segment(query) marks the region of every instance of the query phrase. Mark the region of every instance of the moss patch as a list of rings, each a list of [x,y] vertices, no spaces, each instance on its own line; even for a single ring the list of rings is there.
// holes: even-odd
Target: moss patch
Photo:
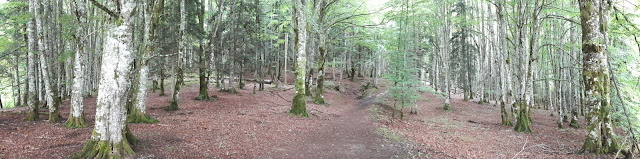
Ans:
[[[296,94],[293,99],[291,111],[290,109],[289,113],[296,116],[304,117],[308,117],[309,116],[307,112],[306,105],[305,95],[303,94]]]
[[[134,109],[127,117],[127,123],[146,123],[150,124],[157,123],[158,121],[158,120],[148,115],[143,113],[136,109]]]
[[[74,117],[72,116],[74,115],[70,114],[68,119],[65,123],[65,126],[70,129],[80,128],[84,128],[88,127],[88,123],[87,125],[84,115],[82,115],[79,117]]]
[[[376,133],[377,133],[385,138],[390,140],[394,142],[405,142],[406,140],[401,135],[394,132],[385,127],[381,127],[376,129]]]
[[[520,105],[519,113],[516,124],[514,130],[518,132],[523,132],[530,133],[533,131],[530,129],[531,119],[527,108],[527,104],[523,103],[519,103],[518,105]]]
[[[177,101],[173,100],[172,99],[170,106],[165,107],[164,111],[165,110],[166,111],[175,111],[179,110]]]
[[[128,156],[135,154],[133,150],[126,139],[120,142],[116,143],[105,141],[98,141],[91,139],[83,149],[83,150],[68,157],[74,159],[96,158],[97,159],[121,159]]]

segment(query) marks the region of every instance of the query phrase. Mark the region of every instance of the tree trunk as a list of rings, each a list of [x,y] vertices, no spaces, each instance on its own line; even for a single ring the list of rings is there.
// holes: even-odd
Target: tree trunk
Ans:
[[[166,96],[165,91],[164,85],[165,81],[164,83],[165,76],[164,71],[165,69],[162,65],[160,69],[160,74],[159,89],[160,91],[159,96]]]
[[[186,50],[186,35],[187,15],[185,6],[186,0],[181,0],[180,5],[180,27],[179,31],[180,31],[179,47],[177,61],[175,69],[174,89],[173,91],[172,98],[170,106],[166,107],[165,110],[169,111],[173,111],[178,110],[179,95],[180,91],[181,84],[183,84],[183,77],[184,75],[183,70],[185,58],[184,58]]]
[[[164,0],[155,0],[153,1],[144,1],[142,6],[146,7],[143,9],[145,22],[144,21],[143,49],[140,56],[140,68],[138,78],[137,90],[133,90],[135,92],[135,96],[133,99],[133,106],[129,108],[127,120],[128,123],[154,123],[158,122],[158,120],[146,114],[146,101],[148,85],[149,63],[149,57],[153,54],[155,47],[156,47],[154,43],[155,39],[155,27],[159,21],[159,17],[162,11],[164,4]],[[137,87],[132,87],[134,89]]]
[[[501,99],[500,103],[501,109],[502,125],[509,126],[513,126],[511,117],[513,117],[510,110],[508,112],[507,107],[511,107],[510,98],[510,92],[511,94],[510,85],[510,80],[508,80],[510,76],[509,67],[509,57],[508,52],[506,48],[506,27],[504,27],[504,12],[503,12],[505,1],[501,0],[497,4],[496,8],[498,21],[497,20],[498,26],[498,42],[499,40],[498,48],[500,49],[497,50],[500,58],[500,63]]]
[[[210,60],[206,59],[205,50],[205,39],[200,39],[200,49],[198,53],[198,57],[199,85],[199,93],[197,97],[196,96],[196,100],[209,100],[208,85],[209,84],[208,79],[207,73],[208,71],[207,61],[209,61]],[[207,29],[204,26],[204,18],[205,14],[204,7],[204,0],[200,5],[200,11],[198,16],[199,20],[199,24],[202,29],[205,30]]]
[[[443,90],[445,101],[443,109],[446,110],[451,110],[450,101],[451,94],[450,89],[451,91],[450,74],[449,67],[450,57],[449,52],[451,51],[450,36],[451,31],[449,27],[450,18],[444,16],[444,24],[442,28],[442,35],[439,36],[443,39],[440,40],[442,49],[441,47],[442,53],[441,51],[442,70],[444,78],[444,90]],[[444,5],[441,6],[441,12],[444,15],[448,14],[449,10],[448,9],[448,3],[444,1]]]
[[[318,33],[317,34],[319,39],[317,47],[318,47],[318,60],[317,58],[318,71],[316,93],[314,97],[314,103],[319,104],[326,104],[323,94],[324,89],[325,69],[325,64],[328,52],[327,47],[327,41],[326,43],[328,37],[327,32],[329,32],[325,28],[324,22],[324,18],[326,14],[326,7],[328,7],[325,0],[320,0],[315,2],[314,7],[315,7],[314,11],[317,17],[316,24]]]
[[[71,156],[70,158],[121,158],[135,154],[130,145],[138,140],[131,134],[126,125],[126,120],[127,116],[125,107],[127,95],[130,90],[130,69],[133,63],[132,45],[133,41],[132,28],[134,15],[135,3],[133,0],[119,0],[118,2],[121,7],[120,13],[117,18],[122,20],[120,25],[109,29],[109,33],[105,39],[104,50],[102,57],[101,73],[99,91],[97,99],[95,122],[95,127],[89,140],[83,150]],[[94,0],[93,4],[98,4]]]
[[[85,64],[84,60],[85,52],[85,44],[87,32],[86,5],[84,0],[74,0],[75,9],[76,17],[80,26],[77,28],[75,37],[77,42],[76,45],[76,50],[74,60],[75,62],[73,70],[74,70],[74,75],[72,87],[71,102],[70,111],[69,116],[65,124],[67,128],[83,128],[88,126],[85,119],[83,108],[83,96],[85,81],[85,76],[84,72]]]
[[[294,30],[296,34],[295,40],[296,44],[295,48],[297,55],[296,71],[295,90],[295,95],[292,102],[292,107],[289,113],[297,116],[308,117],[306,106],[305,85],[305,77],[307,61],[306,56],[307,34],[307,23],[306,19],[307,5],[307,1],[303,0],[293,0],[294,10]]]
[[[619,149],[618,144],[614,138],[614,134],[612,126],[611,115],[612,107],[610,103],[610,75],[608,69],[608,48],[606,43],[608,39],[608,23],[610,11],[613,4],[608,0],[579,0],[581,17],[582,35],[583,68],[583,72],[585,99],[584,104],[589,110],[587,116],[588,120],[587,127],[588,132],[583,146],[581,151],[600,153],[614,153]]]
[[[289,43],[288,45],[289,39],[289,34],[287,33],[285,33],[285,41],[284,48],[285,46],[284,53],[284,74],[283,72],[284,76],[284,84],[287,85],[288,85],[288,81],[287,77],[288,79],[287,72],[288,74],[287,67],[288,55],[288,51]]]
[[[29,20],[27,25],[28,27],[28,47],[29,51],[27,51],[27,55],[28,65],[27,69],[28,83],[27,88],[28,86],[27,96],[24,98],[27,100],[27,104],[30,108],[31,111],[27,114],[26,120],[30,121],[34,121],[39,119],[39,102],[37,93],[37,89],[36,82],[37,84],[36,64],[34,54],[38,51],[37,42],[37,27],[35,23],[35,16]],[[37,11],[38,5],[38,0],[29,0],[29,12],[34,15]]]
[[[521,62],[525,67],[521,69],[520,86],[520,93],[518,101],[519,111],[515,127],[515,130],[519,132],[532,132],[530,128],[531,120],[529,112],[533,102],[532,98],[533,88],[533,77],[532,73],[533,67],[532,63],[533,63],[535,59],[534,55],[535,51],[535,47],[537,35],[538,17],[539,10],[539,1],[536,0],[535,4],[534,9],[531,16],[532,20],[530,28],[530,32],[531,38],[529,42],[529,49],[528,54],[525,54],[525,30],[527,21],[526,18],[526,5],[522,3],[528,3],[526,2],[518,2],[518,9],[520,13],[518,24],[518,41],[517,52],[525,55],[520,58]]]
[[[49,55],[52,51],[51,45],[49,45],[51,40],[48,36],[48,28],[45,28],[48,24],[46,20],[49,13],[49,7],[47,5],[39,6],[44,8],[42,13],[38,10],[35,15],[37,28],[38,32],[38,45],[40,65],[40,69],[43,85],[44,92],[45,94],[44,98],[46,101],[49,111],[49,122],[56,122],[60,120],[60,116],[58,111],[59,101],[58,99],[54,100],[57,96],[52,81],[54,76],[50,76],[52,72],[48,69],[50,68],[49,63],[46,59],[45,55]],[[40,3],[35,5],[41,5]]]
[[[19,68],[19,56],[18,52],[15,52],[14,55],[14,65],[13,84],[13,88],[14,106],[16,107],[20,107],[21,105],[21,94],[20,87]]]

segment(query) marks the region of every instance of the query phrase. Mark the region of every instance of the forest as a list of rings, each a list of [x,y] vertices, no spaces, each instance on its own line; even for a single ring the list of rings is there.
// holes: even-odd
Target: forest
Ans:
[[[640,154],[640,1],[635,0],[202,0],[0,0],[0,158],[634,158]]]

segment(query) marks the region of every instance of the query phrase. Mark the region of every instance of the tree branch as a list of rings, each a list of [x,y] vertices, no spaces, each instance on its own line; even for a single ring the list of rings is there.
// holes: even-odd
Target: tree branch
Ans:
[[[106,13],[114,18],[118,18],[118,15],[112,11],[110,10],[106,7],[99,3],[95,0],[89,0],[91,3],[100,9],[106,12]]]

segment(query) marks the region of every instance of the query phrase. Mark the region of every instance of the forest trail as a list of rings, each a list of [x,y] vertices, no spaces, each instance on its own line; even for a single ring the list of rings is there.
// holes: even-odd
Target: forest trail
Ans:
[[[367,110],[381,93],[380,93],[347,105],[347,110],[330,120],[324,125],[315,131],[308,133],[301,141],[297,141],[302,145],[293,145],[289,147],[285,153],[287,157],[296,158],[383,158],[387,159],[396,158],[408,158],[407,145],[404,143],[391,141],[381,136],[377,130],[377,125]],[[348,90],[351,92],[358,90]],[[339,105],[331,105],[330,107],[335,106]]]

